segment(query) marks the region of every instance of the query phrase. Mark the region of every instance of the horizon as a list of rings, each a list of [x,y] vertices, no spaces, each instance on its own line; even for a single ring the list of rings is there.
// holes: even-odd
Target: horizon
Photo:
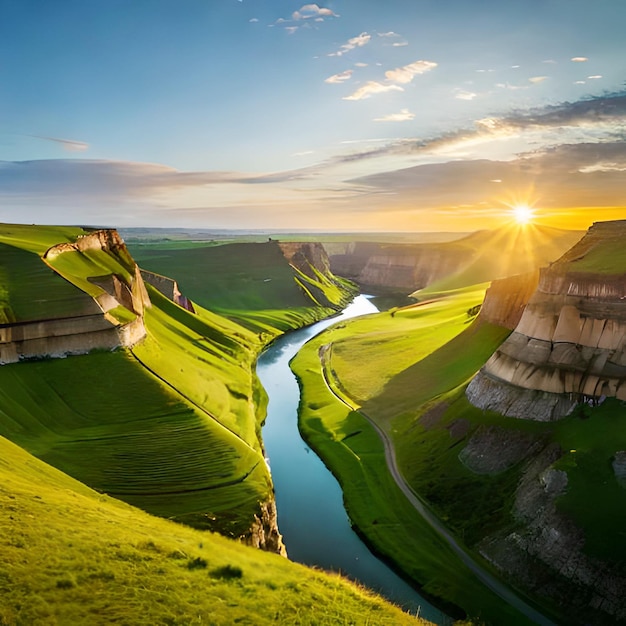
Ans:
[[[218,0],[180,4],[166,0],[86,3],[72,0],[46,4],[25,0],[5,8],[0,41],[5,98],[0,135],[0,221],[49,224],[108,223],[117,228],[186,228],[277,232],[380,233],[466,233],[524,222],[573,230],[626,217],[626,64],[621,27],[626,17],[626,5],[609,0],[555,0],[548,5],[540,0],[510,6],[491,0],[472,7],[462,0],[451,0],[444,9],[430,2],[333,0],[308,4],[301,1]]]

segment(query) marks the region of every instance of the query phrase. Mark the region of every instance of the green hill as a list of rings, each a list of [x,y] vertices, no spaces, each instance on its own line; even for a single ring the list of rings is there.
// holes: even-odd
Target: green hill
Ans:
[[[35,458],[5,439],[0,437],[0,622],[4,626],[56,625],[61,626],[123,624],[135,626],[161,624],[185,626],[200,623],[229,626],[236,623],[260,626],[264,624],[376,624],[394,626],[423,623],[344,579],[292,563],[287,559],[242,545],[209,532],[203,532],[156,517],[95,492]]]

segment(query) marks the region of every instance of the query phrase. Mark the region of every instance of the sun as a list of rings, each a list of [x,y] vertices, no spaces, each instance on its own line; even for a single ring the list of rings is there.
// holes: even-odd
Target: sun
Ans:
[[[520,204],[512,207],[512,213],[515,220],[518,224],[523,225],[527,224],[531,222],[534,216],[534,212],[532,208],[525,204]]]

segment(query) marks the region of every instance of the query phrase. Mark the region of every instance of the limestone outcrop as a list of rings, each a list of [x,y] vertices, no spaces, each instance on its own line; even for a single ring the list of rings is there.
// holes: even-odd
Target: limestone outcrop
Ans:
[[[24,319],[16,322],[0,324],[0,364],[13,363],[22,359],[47,357],[55,358],[76,354],[83,354],[95,349],[114,349],[121,346],[132,346],[142,339],[146,333],[143,321],[143,309],[151,304],[138,268],[132,259],[118,233],[113,230],[98,230],[78,238],[75,242],[56,245],[47,250],[42,259],[54,272],[83,290],[88,289],[74,315],[57,316],[46,319]],[[72,253],[87,256],[94,250],[109,255],[120,268],[120,274],[113,273],[96,276],[78,277],[61,268],[59,261],[63,255]]]
[[[614,256],[609,271],[602,270],[605,257],[611,257],[611,250],[619,247],[626,237],[626,221],[595,223],[585,237],[559,260],[541,271],[537,288],[525,309],[515,330],[493,355],[467,388],[467,396],[475,406],[496,411],[507,416],[544,421],[558,419],[571,412],[579,402],[598,403],[608,396],[626,400],[626,267],[613,267],[620,263]]]
[[[177,281],[171,278],[142,269],[141,276],[144,282],[152,286],[169,299],[190,312],[195,313],[195,310],[191,301],[181,293]]]

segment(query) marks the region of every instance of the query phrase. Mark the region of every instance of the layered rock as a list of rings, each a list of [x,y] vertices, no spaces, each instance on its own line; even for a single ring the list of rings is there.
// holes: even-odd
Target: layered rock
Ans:
[[[514,331],[493,355],[467,388],[467,396],[475,406],[496,411],[507,416],[547,421],[565,416],[579,403],[585,401],[596,403],[608,395],[626,401],[626,268],[615,268],[611,273],[586,271],[584,261],[588,255],[602,256],[602,247],[613,245],[626,237],[626,221],[596,223],[584,238],[558,261],[540,272],[539,284]]]
[[[442,245],[418,244],[382,244],[366,242],[356,242],[342,254],[331,254],[330,259],[332,272],[355,281],[364,288],[402,291],[406,293],[422,288],[438,280],[455,273],[471,261],[472,255],[471,250],[459,249]]]
[[[73,243],[63,243],[52,247],[43,256],[43,261],[54,271],[70,282],[74,282],[66,272],[61,272],[55,268],[55,262],[65,253],[85,253],[96,250],[103,251],[113,256],[124,272],[87,278],[94,287],[91,297],[85,294],[84,301],[74,315],[44,319],[23,320],[0,325],[0,364],[13,363],[22,359],[48,357],[53,358],[76,354],[83,354],[95,349],[114,349],[121,346],[132,346],[142,339],[146,333],[143,321],[143,309],[151,304],[138,268],[130,256],[121,237],[113,230],[100,230],[80,237]]]

